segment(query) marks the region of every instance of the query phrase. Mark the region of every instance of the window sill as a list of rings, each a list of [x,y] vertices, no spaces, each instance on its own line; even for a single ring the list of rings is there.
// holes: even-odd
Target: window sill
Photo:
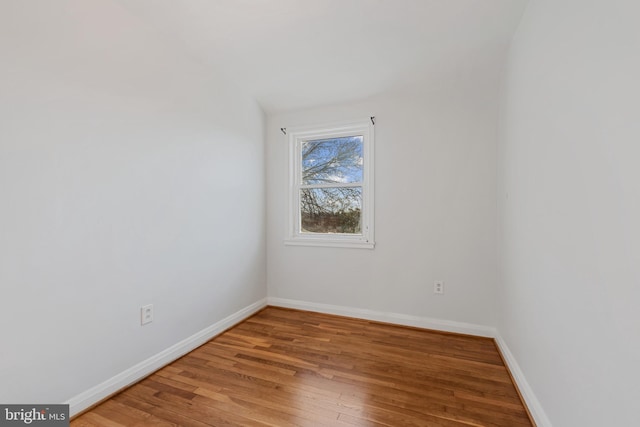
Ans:
[[[290,246],[304,246],[327,247],[344,248],[367,249],[374,249],[375,243],[371,242],[357,241],[344,241],[320,239],[286,239],[284,242],[285,245]]]

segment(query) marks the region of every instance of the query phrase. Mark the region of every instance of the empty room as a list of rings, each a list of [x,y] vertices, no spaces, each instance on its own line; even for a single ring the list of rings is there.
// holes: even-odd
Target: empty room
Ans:
[[[0,426],[109,426],[521,426],[592,427],[637,425],[640,396],[640,87],[640,2],[621,0],[0,0]]]

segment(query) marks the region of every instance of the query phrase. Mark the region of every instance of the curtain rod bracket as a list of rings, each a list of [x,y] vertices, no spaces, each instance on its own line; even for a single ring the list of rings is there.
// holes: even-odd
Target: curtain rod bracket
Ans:
[[[282,127],[284,128],[280,128],[281,132],[285,135],[287,134],[286,132],[286,128]]]
[[[370,118],[373,125],[375,125],[375,116],[371,116]]]

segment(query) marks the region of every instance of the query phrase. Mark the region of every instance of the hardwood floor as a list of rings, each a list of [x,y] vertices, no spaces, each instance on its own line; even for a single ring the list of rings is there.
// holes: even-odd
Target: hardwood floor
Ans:
[[[532,426],[492,339],[443,333],[307,312],[269,307],[173,363],[73,420],[72,426],[327,426],[432,426],[436,427],[489,426]]]

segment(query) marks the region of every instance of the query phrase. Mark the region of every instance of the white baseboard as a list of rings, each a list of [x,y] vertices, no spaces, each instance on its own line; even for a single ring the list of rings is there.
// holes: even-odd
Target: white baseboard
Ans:
[[[381,312],[372,310],[294,300],[279,298],[267,297],[268,305],[344,316],[407,326],[493,338],[498,346],[525,402],[538,427],[553,427],[550,422],[513,355],[500,335],[496,328],[482,325],[401,314]]]
[[[214,337],[265,307],[268,299],[264,298],[242,309],[151,357],[122,372],[98,385],[75,396],[63,403],[70,405],[70,417],[75,415],[154,372],[210,340]]]
[[[495,341],[501,352],[504,360],[513,378],[517,385],[521,395],[525,402],[530,413],[538,427],[553,427],[544,410],[525,377],[515,358],[509,349],[506,343],[496,330]]]
[[[495,328],[491,327],[467,323],[394,313],[381,312],[372,310],[333,305],[307,302],[280,298],[267,297],[267,300],[269,305],[344,316],[401,325],[428,329],[487,337],[495,337],[496,332]]]
[[[414,327],[494,338],[529,410],[538,427],[553,427],[530,386],[512,353],[496,329],[488,326],[394,313],[379,312],[372,310],[270,297],[256,302],[223,319],[170,347],[90,389],[75,396],[64,403],[70,405],[70,415],[73,416],[145,377],[189,352],[268,305],[344,316]]]

